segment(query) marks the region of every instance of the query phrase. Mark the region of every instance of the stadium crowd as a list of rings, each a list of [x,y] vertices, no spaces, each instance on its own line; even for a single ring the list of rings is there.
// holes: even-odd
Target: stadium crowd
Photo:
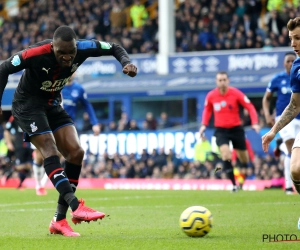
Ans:
[[[110,41],[120,44],[130,53],[156,53],[158,49],[158,35],[157,0],[114,0],[110,1],[86,0],[61,0],[49,1],[35,0],[25,2],[17,12],[4,11],[2,3],[2,17],[0,21],[0,60],[6,59],[16,52],[26,48],[30,45],[45,39],[49,39],[57,27],[64,24],[70,25],[76,32],[80,39],[94,39]],[[281,1],[271,0],[267,1],[253,0],[228,0],[224,1],[216,0],[177,0],[175,12],[176,41],[176,51],[180,52],[208,50],[255,48],[263,48],[283,46],[289,46],[289,41],[285,25],[288,19],[297,15],[299,9],[297,1]]]
[[[25,49],[30,45],[42,40],[50,38],[57,27],[64,24],[70,25],[76,32],[79,39],[93,39],[111,41],[122,45],[130,54],[143,53],[156,53],[158,49],[158,33],[157,0],[114,0],[110,1],[88,0],[63,0],[47,1],[35,0],[26,2],[15,15],[6,15],[0,21],[0,60],[6,59],[16,52]],[[262,48],[288,46],[289,42],[285,24],[288,19],[297,15],[299,8],[296,1],[279,1],[239,0],[186,0],[176,2],[175,18],[176,52],[229,49]],[[85,158],[82,174],[82,178],[163,178],[200,179],[227,178],[224,173],[214,174],[215,165],[220,163],[220,159],[216,154],[212,154],[203,160],[185,161],[176,156],[172,150],[166,152],[153,150],[149,155],[146,151],[141,155],[117,155],[111,156],[105,155],[97,156],[90,154]],[[252,160],[252,166],[242,173],[246,179],[269,180],[283,180],[283,166],[282,159],[268,154],[263,157],[255,155]],[[130,130],[152,130],[168,128],[174,125],[168,122],[168,114],[162,113],[160,118],[156,118],[149,112],[140,128],[134,120],[129,120],[124,113],[118,122],[113,121],[102,130],[106,132]],[[0,161],[1,166],[0,177],[3,169],[12,165],[1,152]],[[265,124],[262,111],[260,111],[260,124],[263,128]],[[249,125],[249,118],[246,113],[243,124],[245,126]],[[89,131],[90,124],[85,124],[85,131]]]

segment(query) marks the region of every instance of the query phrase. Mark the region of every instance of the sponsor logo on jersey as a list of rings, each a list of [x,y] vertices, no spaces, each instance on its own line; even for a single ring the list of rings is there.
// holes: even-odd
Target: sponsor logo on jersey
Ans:
[[[72,90],[71,95],[71,96],[75,98],[79,96],[79,94],[78,90]]]
[[[46,91],[52,92],[53,91],[58,91],[62,89],[69,80],[71,78],[70,77],[66,78],[57,80],[55,80],[54,84],[53,82],[48,80],[49,81],[46,81],[42,82],[42,87],[39,89]]]
[[[43,67],[42,70],[44,70],[48,75],[48,72],[50,69],[51,68],[47,69]]]
[[[214,103],[213,106],[215,111],[220,111],[221,110],[221,106],[220,103]]]
[[[13,66],[17,66],[21,64],[21,61],[19,55],[15,55],[11,61],[11,62]]]
[[[33,132],[37,131],[38,127],[34,124],[36,123],[34,122],[31,124],[30,125],[32,132]]]

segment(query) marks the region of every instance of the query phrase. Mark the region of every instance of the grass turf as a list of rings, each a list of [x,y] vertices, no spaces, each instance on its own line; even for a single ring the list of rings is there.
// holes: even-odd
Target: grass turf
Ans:
[[[86,249],[90,250],[97,249],[143,249],[147,250],[164,249],[246,249],[299,249],[300,242],[282,242],[270,243],[262,240],[264,234],[274,236],[274,234],[295,234],[300,241],[300,233],[297,229],[297,222],[300,215],[300,197],[296,195],[288,196],[281,190],[273,190],[253,192],[239,192],[233,194],[227,191],[174,191],[100,190],[78,190],[77,196],[85,199],[86,205],[98,210],[105,212],[108,216],[101,221],[85,223],[75,226],[71,224],[69,214],[68,219],[73,229],[82,235],[77,238],[71,238],[49,234],[48,226],[56,208],[57,191],[48,189],[48,196],[36,196],[34,190],[30,189],[19,191],[12,189],[0,189],[1,200],[0,205],[0,250],[13,249],[53,249],[57,250],[64,249]],[[182,211],[188,207],[195,205],[205,206],[212,212],[214,221],[213,227],[209,234],[203,238],[191,238],[185,235],[179,227],[179,217]]]

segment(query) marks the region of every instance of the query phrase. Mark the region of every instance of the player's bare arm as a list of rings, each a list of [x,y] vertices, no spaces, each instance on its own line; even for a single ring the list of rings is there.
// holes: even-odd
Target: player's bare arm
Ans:
[[[275,124],[275,122],[274,118],[270,113],[270,104],[274,93],[266,91],[263,98],[262,102],[264,114],[266,121],[267,125],[271,127]]]
[[[203,123],[200,127],[199,132],[199,136],[200,138],[204,136],[204,133],[206,129],[206,127]]]
[[[293,93],[289,104],[284,111],[282,115],[278,121],[273,127],[272,129],[274,133],[277,133],[284,127],[289,123],[299,114],[300,110],[300,93]]]
[[[271,142],[279,131],[289,123],[297,116],[300,111],[300,93],[293,93],[289,104],[285,109],[280,118],[275,124],[269,132],[262,137],[262,145],[264,152],[268,152],[270,142]]]

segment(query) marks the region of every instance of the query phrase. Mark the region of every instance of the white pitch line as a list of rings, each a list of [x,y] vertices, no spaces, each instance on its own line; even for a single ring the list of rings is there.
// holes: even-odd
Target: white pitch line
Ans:
[[[87,200],[97,201],[116,200],[121,200],[140,199],[144,199],[161,198],[165,198],[169,196],[125,196],[121,197],[110,197],[92,198]],[[50,201],[46,201],[40,202],[36,201],[19,203],[5,203],[1,204],[0,202],[0,207],[5,207],[20,206],[33,205],[37,205],[52,204],[57,202],[56,200],[52,200]]]

